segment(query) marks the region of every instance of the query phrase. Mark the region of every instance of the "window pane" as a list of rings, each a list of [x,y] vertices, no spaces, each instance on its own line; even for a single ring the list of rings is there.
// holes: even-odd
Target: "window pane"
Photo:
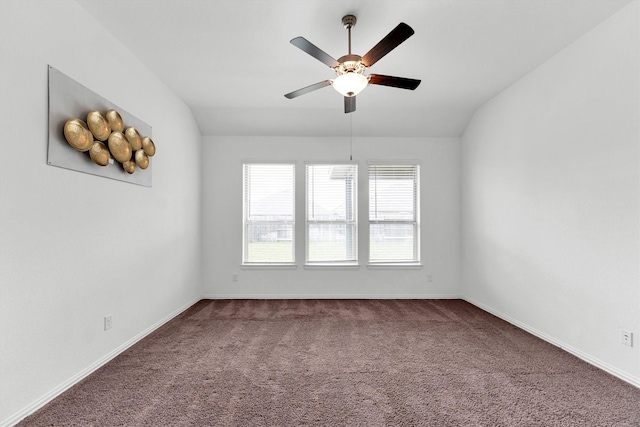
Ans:
[[[306,173],[307,185],[307,258],[307,262],[357,262],[357,228],[356,224],[357,184],[357,165],[345,164],[339,165],[307,165]]]
[[[353,224],[336,223],[322,223],[318,224],[309,224],[308,233],[308,260],[318,262],[356,261],[356,252],[357,245],[355,227]]]
[[[383,166],[369,166],[369,216],[370,220],[407,220],[414,221],[416,218],[416,211],[418,194],[417,167],[416,165],[404,166]]]
[[[294,222],[295,166],[291,164],[245,164],[243,169],[244,177],[244,246],[243,263],[278,263],[294,261],[294,240],[293,236]]]
[[[248,225],[246,235],[247,241],[245,262],[255,263],[282,262],[292,262],[293,258],[293,228],[292,224],[285,224],[267,223],[265,224],[252,224]]]
[[[416,260],[414,243],[415,228],[413,224],[405,224],[379,223],[370,225],[370,258],[371,262],[408,262]]]
[[[247,209],[247,220],[283,220],[292,221],[294,216],[294,205],[293,201],[294,195],[294,165],[262,164],[245,165],[245,185]]]
[[[353,221],[355,214],[355,171],[355,165],[307,165],[307,214],[309,220],[324,221]]]

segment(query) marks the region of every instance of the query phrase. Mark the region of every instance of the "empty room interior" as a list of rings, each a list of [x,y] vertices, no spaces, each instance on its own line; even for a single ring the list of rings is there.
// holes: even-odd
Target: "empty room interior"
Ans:
[[[1,0],[0,9],[0,425],[504,425],[640,425],[640,26],[640,0],[411,0],[385,1],[133,0]],[[107,133],[101,138],[86,115],[95,108],[107,121]],[[125,127],[134,123],[143,142],[137,149]],[[89,139],[85,150],[73,145],[72,135]],[[79,118],[78,132],[66,134],[68,122]],[[113,121],[106,110],[115,108],[121,119]],[[129,147],[122,162],[117,147]],[[107,157],[101,166],[94,148]]]

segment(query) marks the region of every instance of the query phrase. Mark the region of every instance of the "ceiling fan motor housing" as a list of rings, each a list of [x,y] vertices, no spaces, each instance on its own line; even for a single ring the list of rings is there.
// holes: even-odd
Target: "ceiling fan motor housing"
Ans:
[[[340,75],[352,72],[359,74],[363,74],[366,70],[366,66],[361,62],[362,57],[358,55],[350,54],[351,55],[346,55],[339,58],[338,61],[340,64],[336,67],[334,69],[337,75]]]

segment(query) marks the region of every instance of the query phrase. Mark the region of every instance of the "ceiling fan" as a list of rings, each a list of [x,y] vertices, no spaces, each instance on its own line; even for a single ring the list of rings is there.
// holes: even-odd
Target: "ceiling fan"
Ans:
[[[380,85],[413,90],[417,88],[421,81],[415,79],[375,74],[364,75],[365,71],[383,57],[415,33],[414,29],[402,22],[362,57],[351,53],[351,29],[356,25],[356,17],[352,15],[347,15],[342,18],[342,24],[348,32],[348,54],[343,56],[336,60],[303,37],[297,37],[291,40],[290,43],[322,62],[334,70],[337,76],[335,79],[322,81],[286,94],[286,98],[291,99],[330,85],[344,96],[344,103],[345,113],[350,113],[356,110],[356,95],[369,84]]]

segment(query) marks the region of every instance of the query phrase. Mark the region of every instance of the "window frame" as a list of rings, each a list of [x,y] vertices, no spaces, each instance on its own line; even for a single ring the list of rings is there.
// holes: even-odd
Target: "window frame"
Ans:
[[[390,267],[408,267],[421,266],[421,194],[421,166],[419,161],[411,160],[392,160],[390,161],[367,161],[367,172],[366,170],[368,195],[366,202],[368,211],[367,215],[368,260],[368,266],[373,268],[389,266]],[[404,220],[402,219],[372,219],[372,214],[370,208],[374,191],[371,184],[371,167],[395,167],[411,167],[415,168],[413,183],[413,218]],[[413,260],[405,259],[394,260],[384,259],[372,259],[372,225],[377,225],[380,224],[390,224],[411,225],[413,232]]]
[[[304,196],[305,212],[304,210],[305,228],[305,266],[308,267],[353,267],[359,265],[359,225],[358,216],[360,200],[358,199],[359,171],[358,162],[322,161],[305,162],[304,173],[305,179]],[[353,182],[351,186],[352,198],[352,209],[351,220],[345,219],[344,221],[328,220],[317,220],[309,218],[310,207],[309,198],[310,194],[309,189],[309,168],[314,166],[349,166],[353,168]],[[353,247],[353,259],[345,260],[309,260],[310,238],[310,225],[321,225],[323,224],[329,225],[340,224],[345,224],[345,227],[351,227],[353,231],[351,238]]]
[[[296,169],[296,162],[292,161],[260,161],[248,160],[242,162],[242,247],[241,266],[245,267],[296,266]],[[278,220],[258,221],[249,219],[248,215],[250,196],[247,185],[247,166],[253,165],[276,166],[291,166],[292,190],[291,220]],[[248,261],[248,230],[250,225],[277,225],[279,224],[287,225],[291,227],[291,261]]]

